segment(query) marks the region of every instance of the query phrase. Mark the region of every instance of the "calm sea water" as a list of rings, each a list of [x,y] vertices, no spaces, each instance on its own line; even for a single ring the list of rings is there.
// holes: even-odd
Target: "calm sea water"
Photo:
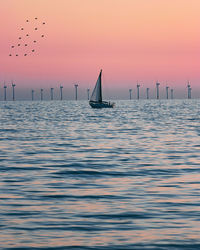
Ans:
[[[150,101],[143,100],[139,101],[117,101],[115,109],[92,110],[86,101],[20,102],[0,102],[0,249],[101,249],[200,249],[200,100],[172,100]]]

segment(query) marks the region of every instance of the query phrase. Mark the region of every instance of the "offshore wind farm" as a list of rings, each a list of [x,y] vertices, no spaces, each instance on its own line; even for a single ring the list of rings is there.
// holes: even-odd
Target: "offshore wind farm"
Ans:
[[[2,0],[0,11],[1,25],[0,54],[0,231],[0,249],[5,250],[48,250],[134,250],[167,250],[200,249],[199,207],[200,203],[200,156],[200,125],[200,73],[199,69],[200,45],[200,2],[196,0],[139,0],[61,0],[57,1],[43,0]]]
[[[149,88],[143,88],[143,94],[142,99],[158,99],[156,100],[163,99],[174,99],[174,95],[173,91],[174,91],[173,85],[170,87],[164,83],[162,87],[159,82],[155,82],[155,87],[151,89]],[[47,89],[43,88],[37,89],[31,89],[30,91],[31,95],[27,94],[20,95],[20,100],[42,100],[40,101],[47,100],[54,100],[54,88],[50,87],[52,88]],[[4,81],[0,90],[0,101],[4,101],[11,100],[15,101],[16,99],[15,94],[15,90],[16,84],[12,83],[8,84]],[[140,91],[140,87],[144,87],[137,82],[135,88],[128,89],[127,92],[127,96],[124,98],[122,98],[115,93],[112,93],[112,98],[117,100],[124,99],[130,99],[134,98],[138,100],[141,98]],[[188,80],[187,84],[181,93],[183,95],[178,95],[178,99],[192,99],[192,89],[191,84]],[[72,93],[72,86],[70,92],[70,97],[68,94],[68,98],[64,98],[65,99],[74,100],[72,99],[78,100],[78,88],[80,84],[74,84],[74,93]],[[90,100],[90,88],[83,89],[82,87],[81,91],[81,95],[80,100]],[[65,84],[56,86],[55,91],[57,91],[57,95],[56,100],[63,100],[63,98],[63,90]],[[197,89],[195,99],[198,99],[200,94]],[[8,100],[7,95],[8,95],[7,91],[12,92],[12,97],[10,92],[10,97]],[[160,90],[161,86],[166,92],[162,91],[162,95],[160,95]],[[20,87],[19,91],[23,91]],[[170,90],[171,95],[168,94]],[[44,97],[44,92],[45,94],[45,100]],[[144,94],[146,90],[146,95]],[[125,92],[126,90],[122,90]],[[8,86],[8,90],[7,89]]]

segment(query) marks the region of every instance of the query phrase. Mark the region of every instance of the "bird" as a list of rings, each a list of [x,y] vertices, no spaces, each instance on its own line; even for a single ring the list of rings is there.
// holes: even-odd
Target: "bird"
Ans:
[[[41,23],[44,25],[45,23],[46,22]]]
[[[12,56],[12,54],[9,54],[9,56]]]
[[[35,21],[36,20],[39,18],[35,17]]]
[[[44,35],[41,35],[41,37],[44,37]]]
[[[18,38],[21,39],[21,37]]]
[[[11,48],[14,48],[14,46],[11,46]]]
[[[26,22],[29,22],[29,20],[26,20]]]
[[[21,30],[24,30],[24,28],[21,28]]]
[[[36,43],[36,40],[32,41],[35,43]]]
[[[20,46],[20,44],[17,45]]]
[[[24,45],[27,46],[27,44]]]
[[[38,28],[35,28],[36,31]]]
[[[15,55],[18,56],[18,54]]]
[[[27,56],[27,54],[24,54],[24,56]]]
[[[32,52],[36,51],[34,50],[33,48]]]
[[[29,34],[26,34],[26,36],[29,36]]]

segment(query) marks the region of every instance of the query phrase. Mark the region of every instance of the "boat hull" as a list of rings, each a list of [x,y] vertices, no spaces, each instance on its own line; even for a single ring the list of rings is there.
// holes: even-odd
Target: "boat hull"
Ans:
[[[90,101],[89,103],[92,108],[100,109],[103,108],[113,108],[115,104],[113,103],[102,101],[104,102],[96,102]]]

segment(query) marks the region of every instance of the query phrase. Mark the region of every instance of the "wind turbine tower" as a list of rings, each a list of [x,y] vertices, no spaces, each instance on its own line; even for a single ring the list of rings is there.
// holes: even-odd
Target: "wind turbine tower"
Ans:
[[[78,98],[78,84],[74,84],[75,90],[75,100],[79,99]]]
[[[171,89],[171,99],[174,99],[174,96],[173,89]]]
[[[12,100],[15,101],[15,86],[16,86],[12,81]]]
[[[34,100],[34,90],[31,91],[32,101]]]
[[[7,99],[7,87],[4,81],[4,101],[8,100]]]
[[[158,81],[156,84],[156,99],[159,99],[159,87],[160,83]]]
[[[137,82],[137,98],[139,101],[140,95],[139,97],[140,93],[139,90],[140,86]]]
[[[191,99],[191,91],[192,89],[190,84],[188,80],[188,86],[187,84],[188,92],[188,99]]]
[[[43,100],[43,89],[40,89],[41,101]]]
[[[88,87],[87,92],[87,97],[89,101],[90,98],[90,89]]]
[[[51,88],[51,100],[53,100],[53,94],[54,88]]]
[[[169,88],[170,87],[166,86],[166,99],[169,99]]]
[[[146,96],[148,100],[149,98],[149,88],[147,88],[146,91]]]
[[[192,97],[192,88],[190,87],[189,91],[190,95],[190,100]]]
[[[63,100],[63,94],[62,89],[63,91],[63,86],[60,86],[60,100]]]
[[[132,89],[129,89],[129,91],[130,101],[132,98]]]

